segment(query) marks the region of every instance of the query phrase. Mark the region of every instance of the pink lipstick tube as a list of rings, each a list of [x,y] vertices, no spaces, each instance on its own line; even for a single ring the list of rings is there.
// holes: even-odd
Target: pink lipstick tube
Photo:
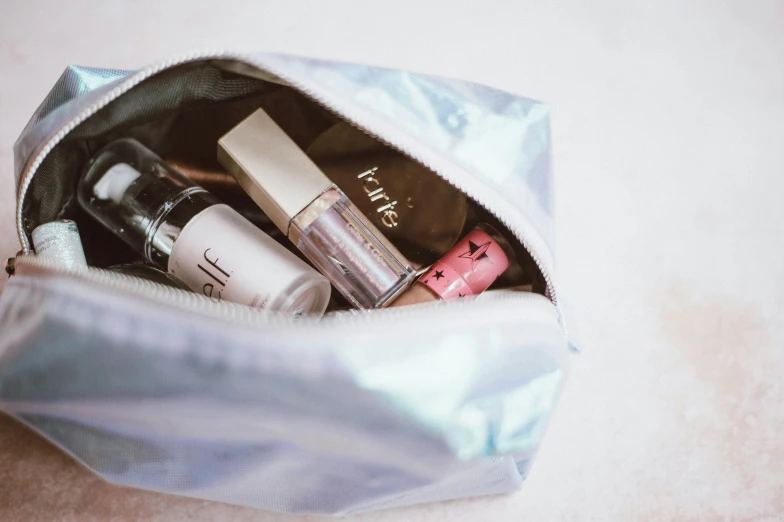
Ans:
[[[500,234],[487,224],[481,224],[475,228],[419,278],[415,284],[391,305],[396,306],[439,300],[449,300],[478,295],[484,291],[508,268],[512,254],[509,246]]]

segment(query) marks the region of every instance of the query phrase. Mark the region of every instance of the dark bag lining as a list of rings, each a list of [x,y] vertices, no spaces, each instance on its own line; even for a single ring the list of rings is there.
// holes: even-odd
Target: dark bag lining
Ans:
[[[336,115],[289,87],[225,70],[237,66],[235,62],[207,61],[180,65],[151,77],[107,105],[75,128],[49,153],[36,173],[24,201],[23,214],[24,229],[28,234],[41,223],[64,218],[78,221],[89,265],[100,267],[139,259],[131,248],[84,213],[75,197],[77,182],[92,154],[106,144],[121,137],[134,137],[168,160],[172,158],[198,169],[215,173],[207,188],[288,247],[288,243],[250,199],[221,168],[216,159],[216,143],[219,138],[257,108],[264,108],[303,150],[321,133],[339,120]],[[518,242],[512,242],[520,267],[509,271],[493,287],[505,287],[532,283],[534,291],[544,295],[546,286],[543,277],[528,253]],[[489,222],[510,237],[509,231],[484,209],[472,203],[475,219]]]

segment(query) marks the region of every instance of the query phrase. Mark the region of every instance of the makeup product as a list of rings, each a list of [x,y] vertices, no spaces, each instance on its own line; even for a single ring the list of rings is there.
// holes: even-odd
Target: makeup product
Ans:
[[[59,220],[40,225],[33,230],[32,237],[34,248],[37,256],[57,260],[60,265],[67,268],[80,267],[86,267],[87,264],[78,228],[75,222],[71,220]]]
[[[218,159],[278,227],[354,306],[364,309],[383,307],[400,295],[413,281],[415,270],[402,254],[364,216],[338,187],[334,185],[264,111],[259,109],[220,139],[218,145]]]
[[[178,172],[137,141],[130,139],[123,139],[110,143],[95,155],[79,185],[78,194],[81,207],[134,248],[156,267],[168,271],[194,291],[217,301],[230,301],[261,309],[281,312],[289,315],[322,314],[329,300],[330,288],[327,280],[228,206]]]
[[[286,238],[277,227],[239,185],[234,178],[219,165],[214,157],[209,164],[199,164],[176,157],[167,157],[163,160],[172,167],[215,196],[222,202],[227,204],[266,234],[278,241],[290,244]]]
[[[324,173],[333,181],[376,227],[389,238],[415,267],[428,266],[445,254],[460,237],[466,220],[467,205],[466,196],[429,169],[346,122],[339,122],[319,136],[307,149],[307,154]]]
[[[449,300],[478,295],[489,287],[510,265],[511,250],[503,237],[488,225],[480,224],[461,240],[443,257],[421,276],[413,286],[391,305],[398,306],[438,300]]]

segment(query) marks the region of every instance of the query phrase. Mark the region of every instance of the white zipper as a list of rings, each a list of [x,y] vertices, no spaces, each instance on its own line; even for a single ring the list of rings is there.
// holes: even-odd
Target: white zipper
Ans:
[[[260,310],[229,302],[215,302],[199,294],[154,282],[143,278],[99,268],[82,266],[66,267],[59,264],[57,260],[33,255],[19,255],[14,262],[14,275],[54,275],[63,276],[99,286],[107,290],[116,291],[150,299],[187,312],[203,314],[221,320],[249,324],[266,324],[281,318],[276,314],[266,313]]]
[[[464,185],[447,171],[429,162],[420,154],[389,136],[381,135],[366,128],[348,107],[342,106],[339,111],[332,102],[317,94],[312,88],[298,81],[270,64],[251,59],[252,64],[277,77],[290,86],[362,131],[428,168],[450,184],[470,197],[485,208],[511,231],[529,253],[545,279],[549,296],[554,305],[558,305],[557,297],[554,286],[552,277],[537,251],[531,244],[526,235],[521,229],[496,211],[494,202],[488,201],[474,192],[466,189]]]
[[[520,228],[495,211],[493,203],[463,188],[460,182],[443,169],[435,167],[410,148],[404,146],[387,136],[382,136],[368,130],[346,109],[339,110],[328,100],[316,94],[312,89],[270,65],[242,54],[219,51],[207,51],[190,53],[166,60],[141,70],[125,80],[66,124],[45,144],[36,157],[21,175],[17,200],[16,225],[23,254],[31,253],[29,241],[24,230],[22,211],[24,199],[35,174],[46,157],[59,142],[77,126],[98,111],[146,79],[167,69],[192,61],[221,59],[241,61],[279,78],[292,87],[363,131],[425,166],[476,201],[503,223],[515,236],[529,253],[543,275],[546,282],[550,300],[558,309],[558,302],[551,275],[524,232]],[[113,272],[93,268],[81,274],[102,274],[98,278],[105,282],[120,275]],[[169,289],[178,293],[177,302],[183,302],[191,299],[180,296],[190,294],[184,291]],[[18,260],[30,265],[32,256],[19,256]],[[215,306],[208,298],[194,294],[189,295]],[[139,278],[125,276],[130,281],[142,281],[146,283],[155,284]],[[203,303],[194,306],[199,309],[208,305]],[[57,271],[53,266],[48,268]],[[155,285],[168,289],[163,285]]]
[[[29,165],[21,176],[17,196],[16,223],[18,235],[23,252],[27,254],[31,252],[29,241],[24,230],[22,212],[24,199],[35,174],[46,157],[59,142],[77,126],[98,111],[132,88],[148,78],[167,69],[192,61],[223,58],[244,61],[248,62],[248,58],[242,55],[215,51],[206,51],[202,52],[193,52],[163,61],[139,71],[123,81],[103,97],[70,120],[45,144],[36,157]]]
[[[15,274],[20,276],[53,275],[77,280],[113,293],[117,292],[148,300],[189,313],[194,313],[218,320],[248,326],[262,326],[266,328],[277,326],[290,326],[296,322],[298,328],[305,328],[309,325],[318,324],[319,332],[330,325],[353,325],[374,324],[378,321],[418,316],[425,312],[432,313],[437,310],[446,311],[452,322],[454,314],[476,307],[477,301],[483,303],[483,311],[488,313],[488,317],[498,319],[499,310],[488,310],[488,303],[502,303],[501,307],[533,305],[526,308],[525,320],[530,321],[558,323],[556,312],[552,307],[540,307],[536,303],[547,302],[543,296],[529,292],[507,291],[488,292],[474,299],[458,300],[446,302],[440,301],[368,311],[352,310],[330,312],[323,318],[304,317],[296,318],[225,301],[218,302],[201,295],[134,276],[94,267],[63,267],[56,260],[32,255],[19,255],[15,260]]]

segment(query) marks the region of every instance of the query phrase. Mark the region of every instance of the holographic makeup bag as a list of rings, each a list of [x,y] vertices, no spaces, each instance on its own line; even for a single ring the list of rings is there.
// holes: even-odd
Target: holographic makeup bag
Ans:
[[[271,54],[245,55],[219,52],[192,54],[162,62],[137,72],[70,66],[30,121],[15,146],[15,169],[18,185],[17,225],[22,251],[11,262],[14,272],[0,298],[0,409],[17,418],[110,483],[290,513],[346,514],[425,502],[515,491],[525,479],[565,379],[570,350],[555,283],[548,110],[543,104],[477,84],[393,70]],[[39,224],[63,218],[77,221],[90,264],[101,267],[121,245],[92,226],[74,200],[75,184],[95,144],[132,135],[155,150],[176,146],[194,156],[213,154],[218,136],[260,102],[274,115],[305,121],[327,117],[345,120],[435,172],[502,224],[515,249],[527,259],[533,291],[495,290],[474,299],[363,312],[335,311],[320,319],[289,320],[100,268],[64,269],[31,256],[30,233]]]

